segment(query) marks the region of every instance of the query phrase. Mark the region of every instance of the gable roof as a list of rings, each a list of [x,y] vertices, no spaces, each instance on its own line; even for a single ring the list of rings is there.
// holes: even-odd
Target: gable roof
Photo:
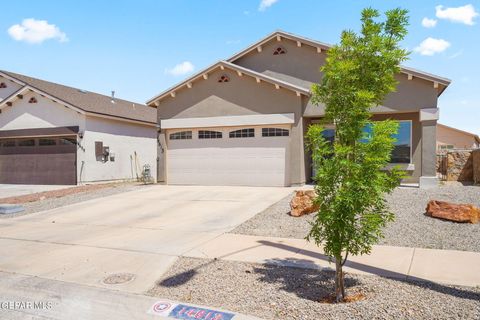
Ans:
[[[444,127],[444,128],[452,130],[466,135],[472,136],[477,142],[478,143],[480,143],[480,137],[476,134],[459,129],[452,127],[439,123],[437,123],[437,126]]]
[[[206,68],[180,83],[166,90],[147,101],[147,105],[151,105],[157,101],[162,99],[170,94],[174,94],[176,90],[189,85],[196,80],[200,79],[214,70],[221,68],[233,70],[243,75],[247,75],[255,78],[259,81],[263,81],[294,92],[298,95],[310,96],[309,90],[301,86],[261,73],[255,71],[232,63],[227,61],[220,61]]]
[[[4,76],[23,86],[19,90],[0,102],[4,103],[11,98],[16,96],[23,90],[27,89],[35,91],[41,94],[43,93],[49,98],[63,102],[69,106],[82,111],[87,114],[92,115],[105,116],[122,120],[130,120],[150,124],[156,124],[156,117],[157,113],[156,109],[145,105],[121,99],[115,98],[112,104],[112,98],[108,96],[63,85],[31,77],[11,72],[0,70],[0,76]]]
[[[317,50],[322,50],[326,51],[332,47],[333,45],[321,42],[304,37],[282,31],[283,30],[277,30],[241,51],[230,57],[227,61],[232,63],[247,54],[268,42],[277,38],[284,38],[317,48]],[[451,80],[447,78],[442,77],[429,73],[409,67],[401,66],[401,72],[405,74],[420,78],[436,83],[438,83],[441,87],[439,91],[438,96],[442,94],[442,93],[451,82]]]

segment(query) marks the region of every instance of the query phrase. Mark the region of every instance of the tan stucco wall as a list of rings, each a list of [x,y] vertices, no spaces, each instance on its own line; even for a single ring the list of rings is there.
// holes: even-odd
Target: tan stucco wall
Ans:
[[[326,52],[318,53],[315,48],[307,45],[297,46],[296,42],[288,39],[284,39],[280,42],[274,39],[262,46],[262,52],[253,51],[238,59],[234,63],[253,70],[264,73],[273,75],[278,78],[297,84],[308,87],[313,83],[318,83],[322,77],[322,73],[318,70],[325,62]],[[433,83],[424,79],[416,78],[409,80],[406,74],[400,74],[396,77],[399,82],[396,92],[389,94],[383,105],[375,108],[371,111],[385,113],[408,112],[417,111],[423,108],[435,108],[437,105],[437,89],[433,88]],[[324,106],[314,106],[308,102],[304,115],[308,117],[324,116]],[[273,55],[272,53],[279,45],[286,49],[287,53],[283,55]]]
[[[151,169],[152,177],[156,178],[156,165],[157,131],[155,127],[87,116],[84,135],[80,142],[81,147],[77,152],[77,163],[78,179],[79,183],[95,181],[118,180],[124,180],[135,179],[141,175],[143,165],[149,164]],[[114,161],[99,161],[95,155],[95,141],[102,141],[104,146],[108,146],[115,157]]]
[[[42,97],[34,92],[30,92],[24,95],[23,99],[16,99],[11,107],[4,107],[0,116],[0,130],[11,130],[33,128],[46,128],[70,126],[79,126],[80,130],[84,129],[85,120],[84,116],[64,106]],[[28,102],[31,97],[35,97],[38,102],[32,104]]]
[[[437,125],[437,150],[439,147],[439,145],[453,145],[457,149],[471,149],[479,147],[477,140],[472,135],[462,132],[453,129],[442,125]]]
[[[217,69],[209,75],[207,80],[201,79],[194,82],[191,89],[184,87],[176,92],[176,97],[168,97],[162,100],[158,109],[159,120],[173,118],[206,117],[238,115],[294,113],[295,117],[291,132],[291,157],[290,180],[292,184],[301,184],[305,182],[304,150],[303,145],[303,110],[301,98],[294,92],[284,89],[276,89],[273,84],[264,82],[257,83],[255,79],[247,75],[239,76],[234,71]],[[231,80],[227,83],[218,83],[218,78],[223,75],[227,75]],[[159,158],[164,156],[159,149]]]

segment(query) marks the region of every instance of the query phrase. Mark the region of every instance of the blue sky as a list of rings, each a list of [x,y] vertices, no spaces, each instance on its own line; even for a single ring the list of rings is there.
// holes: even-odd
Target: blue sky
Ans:
[[[221,59],[225,59],[277,29],[294,33],[328,43],[337,43],[342,29],[358,30],[360,9],[371,6],[382,11],[399,6],[410,10],[410,31],[403,45],[413,52],[405,65],[450,78],[453,82],[440,98],[441,123],[480,134],[480,63],[478,58],[480,50],[480,1],[418,0],[414,1],[356,0],[319,1],[315,0],[253,0],[231,1],[220,0],[202,1],[186,0],[164,1],[147,0],[127,1],[73,1],[10,1],[3,3],[0,13],[0,42],[1,54],[0,68],[105,94],[115,89],[118,97],[143,102],[184,78],[191,72],[199,70]]]

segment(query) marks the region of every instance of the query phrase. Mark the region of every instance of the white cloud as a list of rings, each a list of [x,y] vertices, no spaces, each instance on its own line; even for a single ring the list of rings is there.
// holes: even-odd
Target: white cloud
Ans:
[[[278,1],[279,0],[261,0],[258,10],[261,11],[265,11],[266,9],[270,7]]]
[[[49,24],[47,20],[38,20],[31,18],[27,19],[24,19],[21,24],[17,24],[13,25],[8,29],[8,33],[14,40],[28,42],[26,43],[39,44],[50,39],[56,39],[60,42],[64,42],[68,41],[66,34],[60,30],[57,26],[53,24]]]
[[[189,61],[185,61],[183,62],[178,64],[173,67],[173,68],[164,70],[166,74],[169,74],[175,76],[179,76],[187,74],[191,72],[195,69],[194,65]]]
[[[422,21],[422,26],[428,28],[432,28],[436,26],[437,22],[438,21],[434,19],[430,19],[426,17],[424,17]]]
[[[414,51],[419,53],[422,55],[431,56],[437,53],[438,53],[445,51],[449,46],[450,48],[450,44],[448,41],[441,39],[437,39],[429,37],[428,37],[420,43],[420,45],[415,48]]]
[[[456,7],[445,8],[441,5],[435,7],[436,11],[436,17],[440,19],[446,19],[455,22],[462,23],[468,25],[474,25],[474,18],[478,16],[479,14],[471,4],[469,4],[464,6]]]

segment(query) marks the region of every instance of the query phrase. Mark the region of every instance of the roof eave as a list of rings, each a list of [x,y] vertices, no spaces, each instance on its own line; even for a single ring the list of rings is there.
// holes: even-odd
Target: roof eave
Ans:
[[[289,33],[284,31],[278,30],[265,37],[251,45],[247,48],[235,54],[226,61],[233,63],[232,62],[236,60],[260,46],[270,41],[278,36],[289,39],[293,41],[300,41],[301,43],[315,47],[318,47],[324,50],[327,50],[332,47],[332,45],[303,37]],[[411,74],[416,77],[424,79],[432,82],[436,82],[444,86],[439,92],[437,96],[440,96],[446,88],[451,83],[450,79],[443,77],[405,66],[401,66],[401,72],[407,74]]]
[[[274,84],[277,84],[282,87],[299,93],[308,96],[310,95],[310,92],[304,88],[289,83],[263,74],[241,66],[232,63],[227,61],[219,61],[214,64],[208,67],[197,73],[185,80],[169,88],[146,102],[147,105],[152,105],[157,101],[162,99],[169,95],[169,94],[198,79],[218,68],[221,66],[232,69],[236,71],[250,75],[251,77],[255,77]]]

